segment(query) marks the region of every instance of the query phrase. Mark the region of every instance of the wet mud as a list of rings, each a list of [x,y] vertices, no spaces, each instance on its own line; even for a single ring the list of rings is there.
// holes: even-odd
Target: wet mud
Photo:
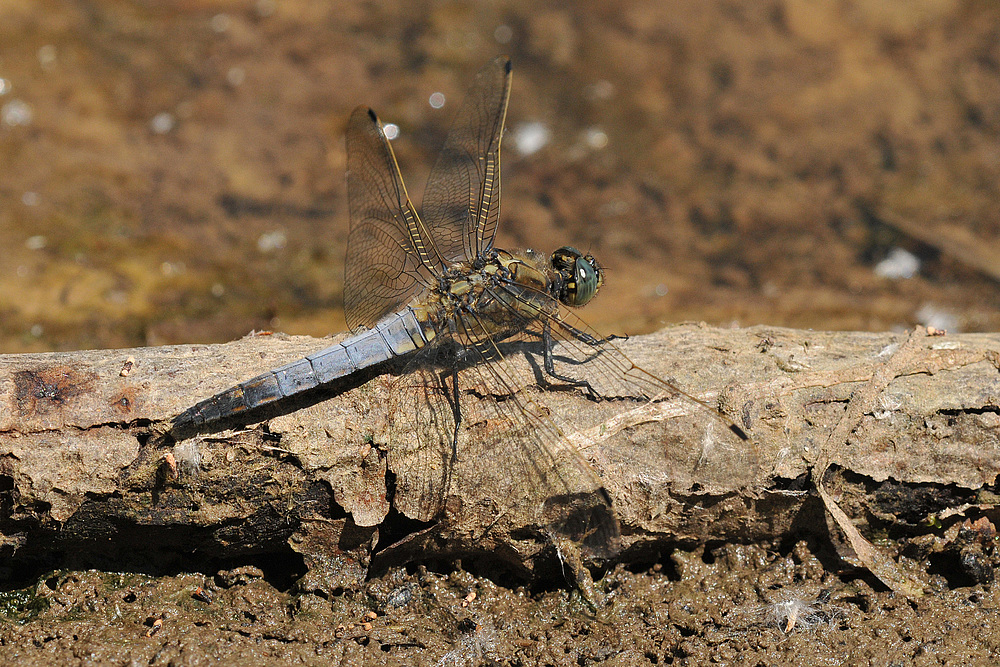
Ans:
[[[393,570],[352,590],[278,589],[260,568],[248,566],[209,574],[185,574],[163,577],[94,571],[53,572],[29,587],[0,595],[4,623],[0,630],[0,652],[5,664],[209,664],[480,665],[619,665],[986,664],[1000,657],[996,588],[975,585],[952,588],[943,576],[935,576],[936,589],[923,600],[911,601],[890,592],[863,570],[830,566],[829,555],[803,542],[782,548],[730,544],[713,548],[677,549],[645,563],[615,566],[596,580],[597,604],[575,591],[567,579],[553,578],[549,587],[531,587],[464,570],[460,562]]]

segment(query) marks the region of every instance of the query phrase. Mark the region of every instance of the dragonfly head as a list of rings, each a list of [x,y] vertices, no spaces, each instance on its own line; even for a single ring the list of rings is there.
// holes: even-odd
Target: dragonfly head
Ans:
[[[588,303],[596,294],[603,282],[603,270],[591,254],[585,255],[575,248],[568,246],[564,246],[553,252],[551,256],[551,262],[554,269],[560,274],[562,281],[558,297],[563,304],[572,307],[579,307]]]

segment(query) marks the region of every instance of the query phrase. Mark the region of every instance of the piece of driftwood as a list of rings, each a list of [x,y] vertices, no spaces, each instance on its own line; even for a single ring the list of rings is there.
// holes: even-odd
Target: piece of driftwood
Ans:
[[[203,563],[298,551],[310,567],[344,586],[363,578],[368,567],[421,559],[476,557],[524,571],[578,549],[590,557],[582,534],[578,544],[554,536],[539,519],[543,490],[520,485],[520,466],[532,466],[532,451],[498,449],[504,427],[490,419],[465,419],[458,461],[443,460],[421,491],[439,494],[441,510],[431,517],[396,484],[406,473],[394,452],[410,443],[415,428],[399,395],[413,390],[402,376],[374,373],[196,433],[170,433],[170,419],[194,403],[240,381],[325,347],[332,341],[277,335],[252,335],[234,343],[0,356],[0,561],[8,577],[39,564],[195,569]],[[654,401],[588,399],[577,391],[537,390],[528,358],[514,364],[523,371],[523,393],[541,405],[565,436],[548,463],[571,476],[576,460],[598,475],[621,529],[619,560],[644,558],[669,545],[754,540],[782,541],[828,529],[822,501],[830,501],[861,530],[919,535],[990,516],[995,523],[1000,454],[1000,336],[814,332],[767,327],[728,329],[683,325],[620,342],[633,361],[725,412],[752,440],[737,439],[712,413],[680,396]],[[477,452],[478,433],[488,434],[494,449]],[[462,402],[504,400],[471,392]]]

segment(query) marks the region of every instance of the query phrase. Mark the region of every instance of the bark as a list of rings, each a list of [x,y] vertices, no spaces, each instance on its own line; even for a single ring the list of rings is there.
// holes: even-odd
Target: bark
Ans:
[[[10,575],[38,563],[150,569],[207,567],[209,562],[299,552],[311,568],[339,586],[357,582],[373,564],[380,567],[414,559],[473,557],[523,573],[578,549],[588,556],[586,534],[575,543],[555,537],[531,505],[513,498],[545,493],[545,485],[526,483],[518,466],[531,466],[531,450],[503,447],[504,431],[495,418],[465,418],[457,462],[441,456],[423,488],[442,499],[433,517],[396,485],[410,459],[397,454],[421,427],[408,418],[405,376],[374,372],[195,433],[171,432],[171,419],[191,404],[252,376],[315,351],[332,341],[259,334],[233,343],[0,356],[0,550]],[[1000,458],[1000,336],[811,332],[767,327],[733,330],[684,325],[620,343],[634,362],[721,410],[751,436],[740,440],[712,412],[681,396],[657,401],[591,400],[576,391],[540,391],[525,380],[522,394],[541,405],[565,436],[549,455],[551,467],[589,494],[588,479],[603,485],[621,530],[619,561],[638,561],[672,545],[752,540],[778,542],[829,530],[822,502],[832,497],[862,532],[903,534],[932,551],[955,542],[956,529],[984,516],[994,518]],[[465,395],[462,404],[497,404],[497,396]],[[492,443],[487,453],[476,449],[479,435]],[[516,366],[524,378],[533,377],[526,361]],[[816,473],[827,497],[817,495]]]

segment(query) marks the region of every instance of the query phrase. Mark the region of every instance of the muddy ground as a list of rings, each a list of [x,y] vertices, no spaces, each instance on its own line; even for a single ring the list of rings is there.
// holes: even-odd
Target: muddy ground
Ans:
[[[677,550],[654,563],[617,565],[600,579],[598,611],[565,587],[529,588],[471,573],[455,562],[434,571],[420,565],[371,580],[363,589],[320,593],[286,592],[251,565],[215,573],[151,577],[143,574],[82,571],[52,573],[21,594],[21,607],[14,613],[13,599],[4,604],[9,619],[1,635],[5,664],[250,664],[449,665],[661,665],[666,664],[805,665],[832,664],[893,665],[990,664],[1000,653],[996,588],[968,587],[950,588],[941,576],[928,599],[915,603],[886,592],[859,571],[830,572],[804,542],[782,550],[742,545]]]
[[[560,3],[331,3],[301,0],[191,0],[168,3],[5,0],[0,15],[0,351],[17,352],[224,341],[258,328],[316,335],[343,330],[342,278],[348,228],[342,135],[351,108],[365,103],[402,130],[395,148],[415,201],[469,79],[496,52],[512,56],[515,75],[504,155],[504,205],[498,245],[550,248],[569,242],[594,253],[608,269],[608,282],[585,315],[604,332],[642,333],[682,320],[837,329],[899,330],[920,323],[956,331],[996,331],[1000,322],[1000,140],[1000,9],[992,2],[924,0],[888,4],[879,0],[672,3],[584,2],[567,11]],[[543,581],[513,581],[472,561],[418,564],[371,579],[363,589],[330,590],[301,583],[306,567],[288,551],[249,554],[243,562],[192,561],[182,572],[71,561],[52,573],[1,571],[0,662],[7,664],[331,664],[931,664],[981,664],[999,661],[993,543],[986,542],[972,578],[917,558],[930,594],[913,603],[834,555],[832,545],[791,535],[780,544],[668,545],[644,562],[612,563],[594,574],[599,595],[588,603],[559,573]],[[445,93],[443,109],[427,104],[433,92]]]

